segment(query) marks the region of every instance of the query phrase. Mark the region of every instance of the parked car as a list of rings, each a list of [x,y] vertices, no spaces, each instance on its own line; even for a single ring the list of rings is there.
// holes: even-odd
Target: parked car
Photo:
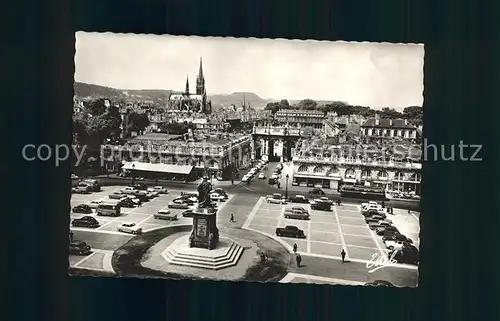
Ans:
[[[287,200],[291,203],[305,203],[303,204],[309,203],[309,199],[308,199],[304,196],[300,195],[296,195],[293,197],[291,197]]]
[[[69,254],[72,255],[89,255],[91,252],[91,248],[86,242],[82,241],[74,241],[69,243]]]
[[[399,231],[396,227],[392,226],[383,226],[381,227],[377,227],[375,230],[376,234],[378,235],[382,235],[387,231],[391,231],[395,233],[399,233]]]
[[[76,227],[95,228],[99,227],[100,225],[99,223],[94,217],[90,216],[83,216],[85,217],[74,219],[72,222],[72,226]]]
[[[243,177],[241,181],[243,182],[247,182],[251,181],[251,177],[246,175],[244,176]]]
[[[168,204],[168,208],[183,209],[188,209],[189,204],[188,203],[184,201],[179,199],[180,200],[174,200]]]
[[[258,179],[265,179],[266,177],[264,173],[260,173],[258,176]]]
[[[314,195],[325,195],[325,193],[322,189],[318,188],[313,188],[307,193]]]
[[[295,226],[292,226],[288,225],[290,226],[286,226],[283,228],[279,228],[281,227],[276,228],[276,235],[279,236],[287,237],[300,238],[304,238],[306,237],[303,230],[302,230]]]
[[[223,196],[217,193],[211,193],[210,195],[210,199],[213,201],[217,201],[222,202],[226,200],[227,199]]]
[[[168,194],[168,190],[165,188],[161,186],[154,186],[153,189],[154,190],[160,194]]]
[[[101,191],[101,187],[98,181],[94,179],[86,179],[82,181],[79,184],[83,185],[84,184],[88,186],[91,192],[97,192]]]
[[[184,217],[192,217],[193,215],[193,211],[192,209],[188,209],[184,211],[183,211],[181,215]]]
[[[362,208],[363,207],[366,207],[370,205],[376,206],[380,206],[379,205],[376,201],[370,201],[366,203],[361,203]]]
[[[79,185],[73,188],[72,189],[72,193],[81,194],[88,194],[92,191],[91,190],[89,186],[84,184],[85,185]]]
[[[314,210],[326,211],[330,211],[332,210],[332,206],[330,204],[322,202],[317,202],[313,201],[312,203],[311,201],[311,209]]]
[[[89,214],[92,213],[92,209],[89,205],[85,204],[80,204],[74,207],[73,206],[72,212],[75,213]]]
[[[388,221],[381,220],[377,222],[375,222],[369,223],[369,228],[372,230],[376,230],[378,228],[383,227],[383,228],[392,226],[392,223],[386,222]]]
[[[389,239],[383,242],[386,247],[387,248],[391,250],[402,248],[407,243],[403,241],[398,241]]]
[[[365,222],[368,224],[380,221],[380,220],[384,220],[386,218],[385,216],[377,215],[372,215],[374,216],[366,217],[365,218]]]
[[[152,194],[153,197],[158,197],[160,193],[158,192],[160,191],[158,191],[153,188],[149,188],[148,187],[147,192]]]
[[[143,183],[136,183],[136,184],[129,186],[137,190],[141,190],[146,191],[148,188],[147,184]]]
[[[272,177],[268,179],[268,184],[271,185],[275,185],[277,182],[277,178],[274,178]]]
[[[272,195],[267,195],[266,197],[266,201],[267,203],[276,204],[286,204],[287,202],[285,198],[280,194],[279,193],[275,193]]]
[[[322,202],[327,203],[331,205],[335,204],[333,203],[335,202],[327,197],[321,197],[318,199]]]
[[[140,202],[138,199],[132,199],[128,197],[124,197],[120,202],[120,206],[126,208],[132,208],[141,203]]]
[[[415,246],[411,245],[407,245],[402,247],[398,249],[395,249],[389,252],[388,256],[389,260],[392,257],[399,263],[418,264],[419,260],[419,252],[417,248]]]
[[[413,242],[411,239],[406,237],[405,235],[401,234],[396,234],[392,235],[383,236],[382,241],[386,242],[384,241],[392,240],[397,241],[401,241],[412,244]]]
[[[93,201],[92,201],[88,204],[92,209],[96,209],[99,205],[103,204],[103,201],[95,200]]]
[[[159,210],[154,216],[155,219],[172,220],[177,220],[177,214],[172,213],[168,210],[164,210]]]
[[[120,225],[117,229],[120,232],[132,234],[141,234],[142,232],[142,228],[137,226],[135,223],[131,222],[132,223],[124,223]]]
[[[364,210],[362,208],[361,214],[365,217],[370,217],[376,215],[385,215],[385,213],[381,213],[377,210],[376,209]]]
[[[136,191],[137,190],[133,187],[129,186],[128,187],[124,187],[126,188],[121,189],[121,193],[125,194],[130,195],[134,194]]]
[[[294,219],[299,219],[306,220],[310,219],[310,215],[306,209],[299,207],[293,207],[290,209],[285,209],[284,216],[285,218]]]
[[[120,193],[113,193],[108,196],[111,199],[121,199],[125,197],[125,195]]]

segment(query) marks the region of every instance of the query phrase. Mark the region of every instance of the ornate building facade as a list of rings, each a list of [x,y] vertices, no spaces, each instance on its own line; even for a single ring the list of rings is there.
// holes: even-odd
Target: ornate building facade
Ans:
[[[364,160],[351,157],[345,158],[334,155],[328,157],[316,156],[303,156],[295,155],[293,158],[293,185],[312,186],[327,188],[338,189],[343,184],[362,184],[366,186],[381,187],[391,191],[410,192],[420,195],[421,173],[421,163],[409,162],[398,162],[390,159],[386,161]]]
[[[195,93],[190,93],[189,81],[189,77],[187,77],[184,92],[174,92],[170,94],[167,105],[167,110],[176,113],[198,113],[211,114],[211,102],[207,98],[205,83],[205,79],[203,73],[202,58],[200,58],[199,71],[196,80],[196,89]]]

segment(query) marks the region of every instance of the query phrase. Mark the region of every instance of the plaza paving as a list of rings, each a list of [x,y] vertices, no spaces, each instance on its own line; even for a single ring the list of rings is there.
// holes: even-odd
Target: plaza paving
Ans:
[[[340,259],[341,250],[345,249],[349,261],[368,262],[374,254],[385,256],[389,253],[379,236],[369,229],[357,205],[346,204],[339,206],[333,206],[333,211],[327,212],[323,211],[311,210],[309,204],[291,204],[283,205],[266,203],[261,197],[256,208],[252,213],[245,224],[248,228],[266,233],[275,237],[275,231],[277,227],[284,227],[290,224],[304,230],[307,239],[300,239],[280,237],[282,241],[291,246],[295,243],[298,247],[298,251],[303,254],[328,258]],[[302,206],[308,210],[311,216],[309,220],[286,219],[283,214],[286,207]],[[409,218],[393,219],[397,227],[403,225]],[[418,238],[418,224],[405,224],[407,230],[417,229]],[[416,240],[415,232],[408,236]],[[390,220],[399,215],[389,216]],[[414,221],[416,220],[408,215]]]
[[[370,281],[374,278],[390,280],[402,286],[414,286],[418,281],[417,267],[401,264],[385,268],[374,273],[367,273],[366,264],[375,252],[380,255],[388,253],[381,241],[381,237],[376,235],[367,227],[358,205],[350,204],[335,206],[333,211],[329,212],[310,210],[309,204],[292,204],[282,205],[266,203],[264,197],[250,192],[246,195],[230,194],[228,201],[218,203],[218,226],[222,229],[226,226],[241,227],[261,232],[279,241],[290,249],[295,242],[307,265],[293,271],[280,282],[335,284],[350,284],[354,285]],[[169,202],[182,192],[169,189],[169,194],[159,196],[136,208],[122,208],[122,215],[116,218],[96,216],[92,214],[102,225],[95,229],[71,227],[75,238],[86,242],[94,249],[90,256],[69,256],[70,266],[91,270],[96,270],[108,272],[112,271],[111,258],[114,251],[131,239],[133,235],[117,232],[118,226],[125,222],[134,222],[143,228],[144,232],[175,225],[192,225],[192,218],[183,218],[181,209],[170,209],[173,213],[177,213],[179,219],[175,221],[157,220],[153,216],[158,210],[167,208]],[[402,210],[396,210],[394,215],[389,217],[400,230],[418,244],[418,218]],[[123,186],[107,186],[101,192],[85,195],[78,194],[72,195],[71,206],[96,200],[104,201],[109,199],[108,195],[123,188]],[[305,231],[307,239],[293,239],[275,236],[275,228],[294,224]],[[307,221],[283,218],[284,209],[294,205],[303,206],[309,210],[312,219]],[[347,253],[347,258],[351,263],[344,266],[340,261],[340,252],[343,247]],[[71,220],[87,215],[70,213]],[[234,214],[236,223],[229,222],[230,214]]]

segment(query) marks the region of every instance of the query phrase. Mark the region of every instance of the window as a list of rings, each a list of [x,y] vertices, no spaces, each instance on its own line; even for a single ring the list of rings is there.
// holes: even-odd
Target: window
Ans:
[[[355,178],[355,176],[356,174],[354,169],[350,168],[345,171],[345,178]]]
[[[389,175],[388,174],[386,171],[380,171],[377,176],[380,179],[387,179]]]
[[[371,171],[369,170],[363,170],[361,174],[362,179],[367,179],[371,178]]]
[[[395,175],[394,179],[397,180],[404,180],[404,174],[400,172],[397,172]]]
[[[319,174],[317,173],[322,173],[324,172],[324,168],[321,166],[316,166],[313,171],[314,173]]]
[[[302,165],[298,168],[298,172],[306,172],[308,171],[308,167],[306,165]]]
[[[421,180],[421,174],[419,173],[416,173],[412,174],[410,179],[411,181],[420,182]]]

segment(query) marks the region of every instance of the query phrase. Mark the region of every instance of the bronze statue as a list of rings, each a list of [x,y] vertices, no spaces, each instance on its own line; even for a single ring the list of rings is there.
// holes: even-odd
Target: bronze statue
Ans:
[[[212,202],[210,197],[210,193],[212,188],[211,184],[208,181],[206,177],[205,177],[202,182],[198,187],[198,195],[199,207],[202,208],[207,208],[212,207]]]

